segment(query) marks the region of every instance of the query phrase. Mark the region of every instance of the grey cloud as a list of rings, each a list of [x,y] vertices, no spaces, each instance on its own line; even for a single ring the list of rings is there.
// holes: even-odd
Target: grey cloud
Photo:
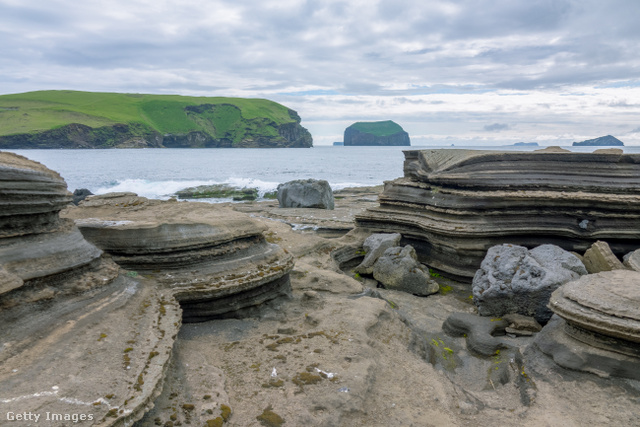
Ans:
[[[507,124],[499,123],[495,123],[490,125],[485,125],[483,128],[484,131],[491,132],[499,132],[505,130],[509,130],[511,127]]]

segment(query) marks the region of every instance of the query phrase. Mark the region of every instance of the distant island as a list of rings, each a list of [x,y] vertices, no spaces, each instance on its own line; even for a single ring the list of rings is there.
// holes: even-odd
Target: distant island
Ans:
[[[344,146],[344,142],[342,141],[335,141],[337,142],[333,142],[333,146]]]
[[[109,148],[302,148],[312,147],[312,137],[308,130],[300,125],[301,119],[296,112],[278,103],[263,99],[228,98],[222,97],[190,97],[175,95],[158,95],[64,91],[40,91],[0,96],[0,149]]]
[[[538,146],[540,145],[536,142],[516,142],[518,143],[514,143],[513,146]]]
[[[605,136],[580,142],[573,142],[572,146],[624,146],[624,143],[618,139],[610,135]]]
[[[410,139],[408,133],[404,131],[402,127],[396,123],[390,120],[388,121],[366,122],[357,122],[345,129],[344,136],[344,146],[410,146]]]

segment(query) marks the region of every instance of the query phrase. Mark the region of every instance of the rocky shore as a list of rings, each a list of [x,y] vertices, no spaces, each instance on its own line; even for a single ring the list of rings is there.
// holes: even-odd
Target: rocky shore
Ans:
[[[539,153],[519,158],[502,154],[438,152],[407,152],[404,177],[379,188],[336,190],[334,209],[280,208],[277,201],[218,204],[151,200],[128,193],[91,196],[75,207],[60,175],[22,157],[0,152],[0,424],[32,426],[465,426],[521,425],[525,426],[640,425],[639,339],[640,273],[634,271],[639,249],[636,157],[612,153],[595,154],[587,161],[562,153]],[[547,310],[540,324],[515,304],[505,316],[479,315],[491,309],[478,289],[489,289],[496,279],[534,289]],[[403,263],[411,262],[413,250],[417,255],[408,292],[386,284],[391,260],[403,253]],[[485,260],[488,249],[506,243],[523,249],[507,247]],[[568,259],[556,268],[548,254]],[[576,175],[587,177],[588,184],[576,185]],[[8,413],[26,417],[11,424]],[[380,231],[399,235],[371,238]],[[532,249],[551,242],[555,248]]]

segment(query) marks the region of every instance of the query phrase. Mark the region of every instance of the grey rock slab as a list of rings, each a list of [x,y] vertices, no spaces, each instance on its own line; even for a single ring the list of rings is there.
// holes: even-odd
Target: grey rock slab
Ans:
[[[365,239],[363,246],[365,253],[365,259],[353,270],[357,273],[362,274],[371,274],[373,271],[373,266],[380,256],[389,248],[399,246],[401,235],[397,233],[390,234],[384,233],[377,233],[371,235]]]
[[[566,321],[555,314],[550,321],[536,337],[534,345],[544,353],[551,357],[555,363],[562,367],[577,371],[583,371],[607,378],[613,376],[627,378],[635,380],[640,380],[639,358],[595,347],[579,340],[573,338],[564,332]]]
[[[332,190],[329,184],[326,180],[321,180],[310,179],[306,180],[297,180],[291,181],[278,185],[277,190],[277,198],[281,208],[305,208],[334,209],[334,198]]]
[[[585,253],[583,259],[584,264],[590,274],[606,271],[610,271],[618,269],[622,270],[626,269],[625,265],[615,256],[607,242],[601,241],[596,241]]]
[[[488,316],[502,316],[511,312],[534,317],[539,323],[546,323],[553,313],[547,306],[551,293],[563,284],[587,273],[585,268],[576,256],[553,245],[543,245],[531,250],[521,246],[506,244],[490,248],[474,278],[472,286],[474,301],[481,315]]]
[[[623,261],[624,266],[632,270],[636,271],[640,271],[640,249],[639,249],[632,252],[630,252],[624,256]]]
[[[615,270],[608,272],[586,275],[559,288],[552,295],[549,305],[552,310],[571,324],[592,332],[640,344],[640,273],[628,270]]]
[[[399,247],[393,247],[386,249],[382,256],[375,263],[373,269],[373,277],[382,284],[385,288],[404,291],[412,294],[425,296],[435,293],[439,290],[439,285],[430,277],[429,273],[417,260],[417,256],[415,250],[412,246],[408,245],[403,248]]]

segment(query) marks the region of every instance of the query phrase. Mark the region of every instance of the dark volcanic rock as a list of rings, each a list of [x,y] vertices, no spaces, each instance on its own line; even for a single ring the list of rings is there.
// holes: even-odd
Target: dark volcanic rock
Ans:
[[[359,122],[347,127],[344,133],[344,146],[410,146],[410,139],[408,133],[404,131],[401,127],[392,121],[383,121],[379,122]]]
[[[610,135],[599,137],[594,139],[577,142],[573,142],[572,146],[624,146],[624,143],[618,139]]]
[[[539,323],[546,323],[553,314],[547,307],[552,292],[565,283],[587,274],[587,270],[576,256],[553,245],[543,245],[530,250],[523,247],[509,244],[491,247],[473,279],[472,288],[474,300],[481,315],[499,317],[510,313],[514,313],[534,317]]]
[[[83,188],[82,189],[78,189],[74,190],[73,194],[73,198],[72,200],[73,204],[77,205],[82,201],[88,196],[93,194],[90,190]]]
[[[191,187],[175,192],[179,199],[219,198],[230,198],[235,201],[250,200],[256,200],[258,196],[258,188],[241,188],[232,186],[225,184],[215,184],[213,185],[203,185],[195,187]]]
[[[425,296],[438,292],[439,286],[436,282],[432,280],[427,269],[422,266],[417,260],[417,256],[413,247],[408,245],[403,248],[399,247],[392,247],[385,250],[375,263],[373,267],[373,276],[378,281],[387,289],[392,289],[402,291],[416,295]]]
[[[405,151],[404,177],[387,183],[379,198],[380,206],[355,217],[357,225],[371,232],[401,233],[405,243],[413,245],[423,263],[467,282],[475,273],[490,247],[505,243],[512,243],[530,248],[549,243],[583,254],[596,240],[607,240],[614,254],[621,256],[639,247],[640,235],[640,154],[574,153],[556,149],[548,149],[532,152],[509,152],[441,149],[437,150]]]
[[[332,190],[329,184],[326,180],[319,180],[309,179],[307,180],[296,180],[278,185],[277,190],[277,198],[281,208],[313,208],[334,210],[334,198]]]

